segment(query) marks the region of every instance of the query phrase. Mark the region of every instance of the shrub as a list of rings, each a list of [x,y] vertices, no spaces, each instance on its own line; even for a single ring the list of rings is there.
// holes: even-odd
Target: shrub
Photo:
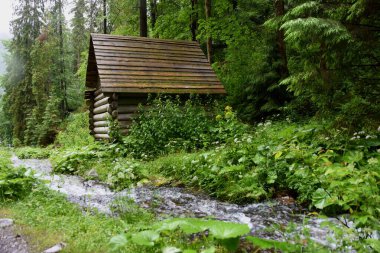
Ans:
[[[9,152],[0,149],[0,199],[5,200],[13,200],[21,198],[29,194],[34,185],[36,181],[32,176],[31,171],[24,168],[13,168],[10,164],[10,156]]]
[[[16,154],[18,158],[23,159],[44,159],[49,158],[51,150],[47,149],[31,147],[21,147],[23,148],[18,148],[15,150],[15,154]]]
[[[79,113],[70,114],[63,126],[63,131],[59,132],[56,138],[55,144],[63,148],[80,147],[90,145],[94,143],[94,138],[90,135],[88,121],[88,112],[83,112]]]
[[[153,158],[161,155],[183,151],[192,151],[202,149],[206,149],[219,144],[224,143],[243,133],[249,128],[238,122],[235,115],[232,111],[232,107],[226,107],[225,112],[221,115],[216,113],[216,109],[209,106],[202,106],[198,101],[194,102],[189,100],[182,104],[179,99],[174,100],[163,98],[159,98],[152,101],[148,110],[141,111],[139,115],[132,125],[130,133],[124,140],[124,144],[129,154],[138,158]]]

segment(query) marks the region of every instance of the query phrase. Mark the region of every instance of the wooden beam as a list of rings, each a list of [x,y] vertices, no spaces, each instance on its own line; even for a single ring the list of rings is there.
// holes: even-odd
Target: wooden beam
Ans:
[[[93,113],[94,111],[95,116],[97,114],[105,113],[106,112],[111,113],[111,109],[109,104],[104,104],[104,105],[94,108]]]
[[[97,139],[109,139],[110,138],[108,134],[96,134],[93,136]]]
[[[96,97],[97,96],[99,95],[103,92],[102,91],[101,89],[97,89],[94,93]]]
[[[95,100],[96,102],[101,100],[105,98],[106,97],[104,93],[102,93],[98,95],[95,97]]]
[[[94,107],[98,107],[106,104],[109,103],[109,97],[103,97],[103,98],[94,103]]]
[[[95,127],[93,130],[95,134],[109,134],[110,131],[109,127]]]
[[[118,114],[118,120],[121,121],[129,120],[133,120],[133,119],[135,115],[136,114]]]
[[[119,106],[117,109],[117,110],[119,114],[132,113],[136,112],[138,110],[138,106],[136,105],[127,105],[123,106]]]
[[[106,113],[98,114],[94,115],[94,121],[107,121],[111,116],[107,111]]]
[[[108,127],[109,126],[109,122],[107,121],[95,121],[93,125],[96,127]]]

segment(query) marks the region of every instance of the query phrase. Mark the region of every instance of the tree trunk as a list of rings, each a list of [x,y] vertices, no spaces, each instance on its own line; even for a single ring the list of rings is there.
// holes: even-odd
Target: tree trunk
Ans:
[[[140,36],[143,37],[147,37],[147,11],[146,0],[140,0]]]
[[[207,39],[207,58],[210,64],[212,63],[212,39],[210,35]],[[211,16],[211,1],[213,0],[205,0],[205,8],[206,20],[210,18]]]
[[[238,2],[238,0],[233,0],[231,1],[233,8],[233,10],[237,10]]]
[[[277,32],[277,45],[279,54],[281,58],[282,63],[280,68],[279,70],[281,78],[281,79],[285,78],[289,75],[287,58],[286,47],[284,39],[284,34],[283,30],[279,29]],[[275,0],[274,5],[275,3],[275,13],[276,17],[283,16],[285,13],[284,1],[282,0]]]
[[[61,104],[62,110],[62,114],[65,115],[67,114],[67,89],[65,80],[64,75],[64,59],[63,30],[63,23],[62,25],[63,19],[63,11],[62,0],[59,0],[59,43],[60,61],[59,59],[60,65],[60,73],[61,75],[60,80],[60,84],[62,92],[62,106]]]
[[[103,0],[103,30],[104,34],[107,34],[107,11],[106,7],[107,9],[107,4],[106,0]]]
[[[195,41],[196,41],[197,26],[198,20],[198,0],[191,0],[192,13],[191,16],[191,28],[192,40]]]
[[[150,0],[150,7],[151,21],[152,29],[154,28],[157,20],[157,0]]]

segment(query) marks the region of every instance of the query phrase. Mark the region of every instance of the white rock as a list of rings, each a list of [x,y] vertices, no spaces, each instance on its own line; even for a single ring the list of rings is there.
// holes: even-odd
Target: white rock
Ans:
[[[45,253],[57,253],[63,250],[63,249],[66,245],[66,244],[62,242],[60,243],[59,243],[52,247],[42,252]]]
[[[3,228],[8,227],[13,225],[13,220],[11,219],[0,219],[0,228]]]
[[[92,178],[98,178],[99,176],[96,170],[94,169],[92,169],[86,173],[86,176]]]

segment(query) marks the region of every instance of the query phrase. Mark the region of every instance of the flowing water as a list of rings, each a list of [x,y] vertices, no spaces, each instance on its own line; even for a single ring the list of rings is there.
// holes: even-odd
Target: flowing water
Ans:
[[[295,230],[291,233],[296,234],[301,234],[306,227],[309,231],[311,239],[320,243],[334,247],[327,239],[334,236],[331,231],[321,226],[321,223],[327,220],[308,216],[303,214],[305,210],[293,204],[284,204],[277,201],[272,201],[246,205],[238,205],[214,200],[203,194],[191,192],[183,188],[171,187],[138,187],[120,192],[113,192],[105,185],[93,180],[85,180],[78,176],[52,174],[52,166],[48,160],[39,160],[31,159],[21,160],[14,156],[12,160],[15,167],[22,166],[34,170],[36,177],[46,181],[49,188],[67,195],[68,200],[79,205],[84,208],[96,208],[100,212],[110,215],[115,215],[112,211],[112,205],[125,197],[133,199],[140,207],[146,208],[154,212],[161,217],[212,217],[220,220],[244,223],[248,225],[251,229],[251,234],[257,236],[270,239],[285,240],[287,235],[282,232],[284,227],[294,223]],[[332,222],[337,222],[337,219],[328,219]]]

